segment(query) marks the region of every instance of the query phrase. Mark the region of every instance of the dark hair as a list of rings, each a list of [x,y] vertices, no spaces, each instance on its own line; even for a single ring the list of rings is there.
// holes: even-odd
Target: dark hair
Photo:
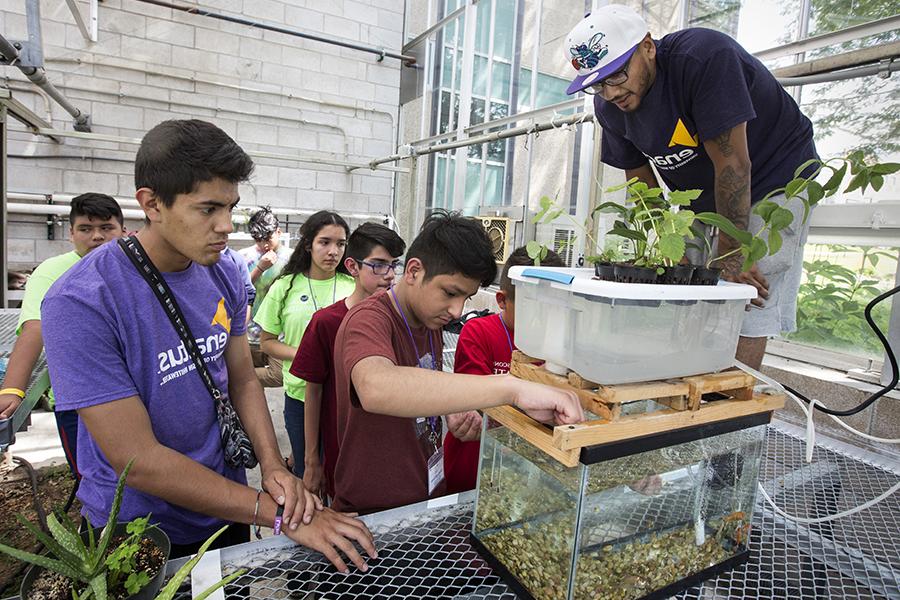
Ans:
[[[515,288],[508,275],[509,269],[514,266],[521,266],[534,265],[534,260],[528,255],[526,247],[522,246],[513,251],[507,259],[503,267],[499,283],[500,289],[506,293],[508,299],[514,301],[515,297]],[[540,261],[540,266],[553,267],[562,267],[566,266],[559,254],[552,250],[548,249],[547,256]]]
[[[284,297],[287,298],[294,283],[297,274],[307,273],[311,266],[312,262],[311,246],[315,238],[321,229],[329,225],[337,225],[342,227],[349,238],[350,232],[349,227],[345,220],[335,212],[322,210],[313,214],[303,224],[300,229],[300,238],[289,259],[279,277],[292,277]],[[350,274],[342,260],[340,260],[336,269],[339,273]]]
[[[365,259],[376,246],[383,246],[392,257],[402,256],[406,248],[406,244],[396,232],[381,224],[366,222],[357,227],[349,237],[345,256],[350,257],[359,262]]]
[[[75,218],[81,216],[85,216],[89,218],[94,218],[103,221],[114,218],[118,221],[121,226],[124,226],[124,219],[122,211],[116,200],[112,197],[108,195],[100,193],[89,192],[76,196],[71,200],[69,218],[70,225],[74,223]]]
[[[177,195],[191,193],[199,183],[219,178],[231,183],[239,183],[248,179],[254,167],[253,161],[235,141],[216,125],[203,121],[193,120],[167,120],[153,127],[143,138],[135,160],[135,185],[137,189],[150,187],[165,207],[171,207]]]
[[[482,286],[490,285],[496,276],[497,268],[493,255],[491,243],[481,223],[471,218],[465,217],[459,213],[436,209],[424,222],[419,233],[409,248],[406,259],[418,258],[424,266],[427,280],[438,275],[450,275],[459,273],[469,278],[478,280]]]
[[[250,217],[248,221],[248,231],[253,239],[258,242],[266,241],[270,239],[275,232],[280,226],[278,219],[269,206],[264,206]]]

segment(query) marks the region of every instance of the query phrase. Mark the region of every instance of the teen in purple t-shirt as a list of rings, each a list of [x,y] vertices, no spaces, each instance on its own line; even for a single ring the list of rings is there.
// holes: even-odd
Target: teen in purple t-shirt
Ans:
[[[66,410],[82,409],[134,396],[141,398],[157,442],[236,482],[246,484],[244,470],[225,466],[215,405],[159,301],[117,243],[104,245],[74,266],[50,289],[42,306],[42,318],[46,320],[44,336],[54,363],[51,375],[56,391],[57,405]],[[219,389],[228,389],[228,376],[224,353],[230,339],[245,334],[246,291],[236,284],[239,272],[232,261],[222,259],[209,267],[192,262],[184,271],[163,274],[200,349],[212,378]],[[192,511],[128,486],[124,495],[120,518],[126,520],[152,513],[175,544],[186,544],[205,539],[223,524],[220,519]],[[84,478],[77,493],[92,524],[105,522],[118,477],[82,421],[79,428],[79,466]],[[79,360],[57,360],[65,355]]]
[[[162,122],[144,136],[135,163],[136,196],[146,216],[146,225],[135,237],[171,289],[216,387],[229,396],[258,457],[264,490],[248,488],[243,470],[226,465],[214,402],[162,306],[119,245],[106,245],[73,268],[50,289],[42,306],[45,345],[58,407],[77,410],[81,424],[78,453],[83,475],[79,496],[92,523],[103,523],[110,511],[117,474],[133,459],[121,512],[123,520],[152,513],[151,519],[172,538],[172,557],[193,553],[211,533],[229,521],[228,532],[217,540],[216,547],[249,541],[249,524],[273,526],[278,505],[283,505],[283,532],[295,541],[324,553],[342,572],[348,569],[336,546],[362,571],[368,569],[352,541],[375,557],[372,535],[359,520],[325,509],[283,465],[263,392],[255,375],[245,332],[247,298],[234,263],[219,260],[233,229],[232,211],[238,202],[238,182],[246,181],[253,167],[251,159],[226,133],[208,122],[187,120]]]

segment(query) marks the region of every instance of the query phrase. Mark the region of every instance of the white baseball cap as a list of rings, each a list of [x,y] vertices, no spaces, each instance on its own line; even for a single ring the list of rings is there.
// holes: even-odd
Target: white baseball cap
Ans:
[[[639,14],[627,6],[615,4],[609,4],[590,13],[572,29],[566,38],[565,47],[566,60],[578,71],[578,75],[567,89],[567,94],[573,94],[599,82],[620,69],[628,60],[649,31],[648,25]]]

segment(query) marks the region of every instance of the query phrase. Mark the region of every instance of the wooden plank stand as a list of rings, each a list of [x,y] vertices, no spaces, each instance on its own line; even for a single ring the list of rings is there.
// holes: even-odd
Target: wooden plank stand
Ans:
[[[515,350],[509,372],[518,378],[572,391],[578,396],[584,409],[597,416],[579,424],[551,427],[537,422],[515,408],[507,406],[488,409],[486,414],[515,432],[569,468],[578,464],[581,448],[646,436],[696,425],[777,410],[784,406],[785,396],[754,393],[757,378],[739,369],[667,380],[615,385],[601,385],[585,379],[572,371],[565,376],[548,372],[539,361]],[[651,400],[662,406],[658,410],[630,414],[622,408],[630,403]]]

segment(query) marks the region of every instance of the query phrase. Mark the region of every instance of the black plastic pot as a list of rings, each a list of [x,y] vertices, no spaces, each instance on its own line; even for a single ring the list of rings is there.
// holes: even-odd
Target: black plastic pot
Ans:
[[[595,263],[595,274],[598,279],[609,281],[615,281],[615,267],[612,263],[606,262],[601,263]]]
[[[129,600],[150,600],[155,598],[161,588],[165,578],[166,564],[170,555],[171,545],[168,536],[158,527],[153,526],[146,529],[143,537],[150,539],[164,554],[165,558],[158,572],[145,587],[136,594],[129,597]],[[32,587],[35,580],[46,570],[33,564],[28,570],[20,585],[20,600],[27,600],[31,595]],[[128,535],[125,523],[118,523],[114,531],[113,537]],[[99,539],[103,528],[94,528],[95,539]],[[86,531],[80,535],[85,540],[89,539]]]
[[[663,274],[658,276],[658,283],[662,284],[677,285],[690,285],[695,268],[693,265],[676,265],[664,268]]]
[[[614,269],[615,281],[623,283],[639,283],[652,284],[657,282],[657,273],[655,268],[639,267],[628,265],[615,265]]]
[[[719,268],[709,268],[698,266],[694,269],[691,281],[691,285],[717,285],[720,277],[721,269]]]

